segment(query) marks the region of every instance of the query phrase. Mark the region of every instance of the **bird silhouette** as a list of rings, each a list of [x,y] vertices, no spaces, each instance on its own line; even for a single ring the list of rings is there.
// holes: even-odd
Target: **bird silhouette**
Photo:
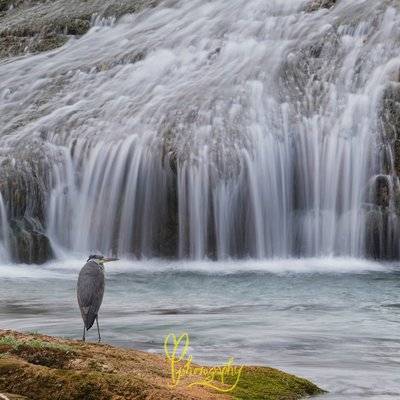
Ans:
[[[77,284],[77,297],[82,317],[84,323],[83,336],[82,340],[85,341],[85,334],[93,325],[95,320],[96,321],[98,333],[98,340],[100,343],[101,339],[98,317],[98,313],[103,299],[105,284],[104,263],[119,260],[116,258],[107,258],[101,255],[90,255],[86,263],[80,271]]]

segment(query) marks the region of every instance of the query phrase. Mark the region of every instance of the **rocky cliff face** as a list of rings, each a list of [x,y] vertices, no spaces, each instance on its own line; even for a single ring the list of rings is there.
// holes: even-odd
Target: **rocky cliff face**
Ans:
[[[392,72],[392,78],[383,90],[379,113],[379,124],[377,134],[381,136],[381,145],[375,150],[379,153],[380,173],[371,179],[370,194],[370,209],[367,222],[367,253],[372,257],[378,259],[392,259],[400,257],[398,244],[400,215],[400,104],[400,70]]]

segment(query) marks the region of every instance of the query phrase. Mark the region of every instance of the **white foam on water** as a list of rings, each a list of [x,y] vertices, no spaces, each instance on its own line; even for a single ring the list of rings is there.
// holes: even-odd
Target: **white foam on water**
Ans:
[[[249,260],[211,261],[199,261],[183,260],[171,261],[158,259],[133,261],[123,259],[105,265],[107,275],[137,273],[145,274],[162,273],[179,273],[226,274],[259,273],[286,274],[311,274],[315,273],[322,274],[355,274],[373,272],[392,272],[397,264],[389,263],[381,263],[362,259],[346,258],[306,258],[302,259]],[[85,263],[85,258],[72,258],[59,261],[52,261],[43,265],[5,264],[0,266],[0,278],[19,279],[74,279]]]

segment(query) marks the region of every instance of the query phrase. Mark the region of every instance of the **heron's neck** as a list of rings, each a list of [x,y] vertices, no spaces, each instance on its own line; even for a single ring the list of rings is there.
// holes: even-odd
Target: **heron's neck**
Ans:
[[[100,261],[96,260],[92,260],[99,268],[104,270],[104,263],[103,265]]]

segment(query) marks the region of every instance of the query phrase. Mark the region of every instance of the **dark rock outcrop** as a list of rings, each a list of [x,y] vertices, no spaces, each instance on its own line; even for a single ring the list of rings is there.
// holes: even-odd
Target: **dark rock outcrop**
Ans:
[[[35,151],[19,151],[24,155],[19,162],[13,157],[3,158],[0,171],[0,190],[5,204],[9,222],[10,234],[9,241],[11,257],[17,262],[30,263],[42,263],[53,257],[50,242],[45,233],[45,217],[46,199],[49,188],[49,166],[48,162],[40,148]]]
[[[390,183],[389,179],[391,179],[387,176],[378,176],[375,180],[375,191],[374,189],[375,198],[374,200],[376,205],[379,207],[387,208],[390,204]]]
[[[11,231],[11,250],[12,256],[15,261],[20,263],[37,264],[41,264],[49,260],[53,255],[49,239],[43,232],[44,231],[43,224],[38,220],[34,218],[24,218],[12,221],[10,225]]]
[[[13,3],[12,0],[0,0],[0,12],[4,12],[7,11],[12,4]]]
[[[337,0],[313,0],[308,6],[307,4],[306,11],[309,12],[313,12],[318,10],[322,8],[326,8],[327,9],[331,8],[336,5]]]
[[[367,215],[366,244],[366,251],[369,256],[378,259],[391,259],[400,257],[400,247],[396,239],[400,232],[399,225],[400,227],[400,86],[398,73],[388,85],[383,92],[381,105],[378,116],[378,127],[381,138],[378,156],[379,164],[380,174],[374,178],[369,197],[369,204],[372,206]]]
[[[388,175],[379,175],[372,179],[369,196],[369,209],[367,210],[366,229],[366,254],[370,257],[376,259],[384,259],[396,257],[396,247],[393,242],[394,236],[395,226],[393,226],[393,217],[395,217],[393,202],[393,188],[392,177]]]

